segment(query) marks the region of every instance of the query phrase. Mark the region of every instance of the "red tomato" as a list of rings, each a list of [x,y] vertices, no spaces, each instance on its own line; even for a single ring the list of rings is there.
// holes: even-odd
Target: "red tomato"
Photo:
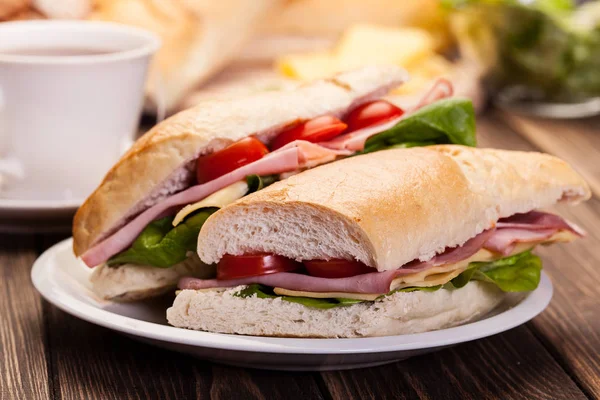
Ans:
[[[274,150],[284,146],[287,144],[296,140],[303,140],[315,143],[329,140],[341,134],[347,127],[345,123],[335,117],[326,115],[319,117],[310,120],[293,126],[283,131],[275,138],[271,144],[271,149]]]
[[[230,172],[238,168],[260,159],[266,155],[269,151],[265,145],[257,139],[253,137],[247,137],[230,145],[224,149],[208,155],[199,157],[197,163],[197,178],[198,184],[206,183]]]
[[[333,259],[328,261],[324,260],[312,260],[303,262],[310,276],[329,278],[343,278],[372,272],[376,272],[376,268],[369,267],[358,261],[350,261],[342,259]]]
[[[253,254],[240,256],[228,255],[224,255],[219,262],[217,266],[217,279],[225,280],[270,274],[280,272],[287,272],[302,268],[302,264],[282,256],[269,254]]]
[[[346,123],[348,124],[348,132],[353,131],[388,121],[389,120],[399,117],[404,114],[404,111],[400,108],[384,100],[378,100],[362,104],[351,111],[346,119]]]

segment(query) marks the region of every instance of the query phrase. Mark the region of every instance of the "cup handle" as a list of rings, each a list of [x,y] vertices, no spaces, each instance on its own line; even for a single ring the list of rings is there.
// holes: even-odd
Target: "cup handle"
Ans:
[[[24,175],[24,169],[22,163],[14,157],[6,157],[4,154],[8,145],[8,134],[5,121],[5,94],[0,86],[0,163],[0,189],[5,186],[9,182],[23,179]]]

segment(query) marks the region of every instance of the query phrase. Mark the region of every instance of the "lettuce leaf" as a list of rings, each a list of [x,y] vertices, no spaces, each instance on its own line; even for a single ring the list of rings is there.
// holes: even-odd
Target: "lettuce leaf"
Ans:
[[[475,147],[476,143],[474,110],[471,100],[456,98],[450,98],[437,101],[418,110],[400,121],[393,127],[369,138],[366,142],[363,153],[368,153],[394,147],[408,147],[425,146],[435,144],[458,144]]]
[[[202,209],[186,218],[183,222],[176,227],[171,226],[174,217],[170,216],[152,222],[144,229],[129,248],[107,260],[108,266],[115,266],[126,263],[154,266],[160,268],[167,268],[185,260],[189,251],[196,251],[198,235],[203,224],[210,215],[219,209],[217,207]],[[248,186],[248,194],[258,191],[278,180],[276,175],[265,176],[249,175],[246,179]]]
[[[208,217],[219,209],[215,207],[202,209],[188,217],[176,227],[172,226],[173,216],[165,217],[151,222],[140,234],[129,248],[107,260],[108,266],[114,266],[126,263],[148,265],[160,268],[167,268],[185,260],[189,251],[196,251],[198,235],[202,226]]]
[[[270,288],[257,284],[252,284],[233,295],[235,296],[245,298],[255,295],[259,298],[275,298],[280,297],[284,301],[296,303],[309,307],[321,309],[328,309],[340,306],[347,306],[363,302],[363,300],[340,298],[320,299],[303,297],[287,296],[281,296],[274,294]]]
[[[506,292],[519,292],[535,290],[538,286],[540,281],[542,266],[540,258],[532,254],[530,250],[515,255],[491,262],[476,262],[469,264],[469,269],[465,271],[451,281],[452,285],[456,288],[461,288],[471,280],[477,280],[492,283],[496,285],[502,290]]]

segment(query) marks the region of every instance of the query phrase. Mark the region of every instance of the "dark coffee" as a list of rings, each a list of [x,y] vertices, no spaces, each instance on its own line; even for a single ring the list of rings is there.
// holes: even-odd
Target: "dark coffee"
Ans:
[[[46,48],[34,47],[26,47],[28,48],[5,49],[0,49],[0,54],[10,55],[33,56],[80,56],[101,55],[113,53],[116,51],[114,50],[96,49],[73,47],[50,47]]]

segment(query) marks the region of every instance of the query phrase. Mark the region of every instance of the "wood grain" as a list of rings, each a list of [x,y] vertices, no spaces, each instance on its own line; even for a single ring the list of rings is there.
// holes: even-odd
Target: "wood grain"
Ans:
[[[502,399],[586,399],[584,395],[527,328],[519,327],[503,334],[461,345],[435,353],[414,358],[398,363],[369,369],[323,373],[323,378],[334,399],[360,398],[365,399]],[[373,382],[382,382],[386,385],[378,385]]]
[[[545,270],[553,280],[555,291],[554,298],[549,308],[529,326],[568,373],[589,396],[600,398],[600,321],[597,317],[600,309],[600,202],[596,196],[591,200],[575,207],[557,206],[553,210],[584,228],[588,233],[587,237],[566,245],[556,245],[538,248],[536,252],[543,258]],[[547,151],[551,148],[560,148],[557,144],[547,145],[545,149],[540,149],[525,140],[531,137],[527,134],[519,135],[503,125],[501,121],[507,117],[499,113],[489,117],[486,121],[480,124],[480,142],[487,146],[517,148],[523,150],[542,150]],[[518,126],[528,125],[531,132],[539,132],[543,129],[534,122],[528,121]],[[600,148],[600,135],[586,137],[595,143],[590,148]],[[587,165],[589,161],[582,158],[577,165],[589,172]],[[568,159],[574,160],[578,158],[575,154],[571,154]],[[586,120],[594,125],[597,120]],[[562,136],[572,132],[561,131]],[[589,132],[592,128],[588,128],[582,130]]]
[[[502,334],[390,365],[359,370],[319,373],[295,373],[253,370],[218,365],[146,345],[72,317],[41,300],[30,283],[29,270],[36,254],[64,237],[54,235],[32,237],[0,235],[0,317],[0,399],[60,399],[175,399],[184,398],[247,399],[349,399],[353,398],[510,399],[571,399],[600,398],[600,322],[597,316],[600,309],[600,201],[596,198],[575,208],[557,207],[558,212],[588,230],[588,237],[569,245],[557,245],[537,250],[555,286],[555,296],[549,308],[530,323]],[[587,177],[598,195],[600,186],[600,137],[597,133],[599,119],[562,122],[513,117],[495,111],[479,119],[480,146],[528,150],[541,150],[556,154],[570,161]]]
[[[41,302],[30,281],[30,268],[36,256],[34,248],[34,240],[32,236],[11,236],[2,234],[0,240],[0,399],[47,399],[52,386],[48,379],[44,322]]]

